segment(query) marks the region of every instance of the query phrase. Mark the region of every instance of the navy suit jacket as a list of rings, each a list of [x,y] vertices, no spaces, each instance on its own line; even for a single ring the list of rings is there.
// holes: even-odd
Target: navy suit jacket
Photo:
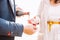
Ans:
[[[2,37],[3,38],[2,36],[6,36],[4,38],[7,37],[7,40],[9,40],[8,37],[21,36],[23,31],[23,26],[24,25],[20,24],[15,23],[15,15],[16,17],[15,8],[14,6],[14,13],[11,7],[10,2],[7,0],[0,0],[0,38]],[[1,40],[2,39],[0,39],[0,40]]]

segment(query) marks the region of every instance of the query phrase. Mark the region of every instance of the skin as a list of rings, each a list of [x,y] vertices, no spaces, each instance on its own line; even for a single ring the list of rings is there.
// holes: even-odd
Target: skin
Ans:
[[[27,24],[23,24],[24,29],[23,30],[24,33],[30,35],[34,34],[36,31],[36,26],[31,23],[30,24],[27,20]],[[22,15],[21,17],[19,16],[17,17],[16,15],[16,22],[20,20],[17,19],[21,19],[19,18],[23,17]],[[16,10],[22,10],[18,7],[16,7]],[[37,22],[33,21],[31,22],[35,23]],[[20,23],[19,21],[18,23]],[[24,13],[25,13],[25,12],[24,11]]]
[[[35,28],[34,30],[35,26],[31,24],[27,24],[29,25],[24,26],[24,33],[29,34],[27,35],[31,35],[36,32]]]
[[[55,4],[59,5],[60,4],[60,0],[50,0],[50,3],[53,5],[57,5]]]
[[[51,5],[55,5],[55,3],[56,5],[55,0],[50,0]]]

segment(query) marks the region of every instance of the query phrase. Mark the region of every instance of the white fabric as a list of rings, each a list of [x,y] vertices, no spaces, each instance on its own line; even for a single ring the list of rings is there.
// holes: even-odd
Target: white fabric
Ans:
[[[43,0],[40,6],[39,12],[38,16],[39,15],[41,22],[40,26],[42,27],[40,27],[42,32],[44,33],[43,40],[60,40],[59,36],[60,38],[60,24],[59,26],[55,24],[56,25],[51,26],[53,27],[51,31],[49,33],[48,30],[48,26],[47,21],[51,20],[54,21],[60,21],[60,5],[54,6],[50,4],[49,0]],[[53,36],[53,34],[54,34],[54,35]]]
[[[48,14],[48,19],[51,20],[56,21],[60,21],[59,18],[60,20],[60,5],[54,6],[50,5],[48,11],[47,16]]]
[[[47,16],[48,14],[47,18],[48,16],[48,20],[57,21],[59,21],[60,23],[60,5],[54,6],[50,5],[48,11]],[[50,38],[48,39],[53,40],[60,40],[59,36],[60,38],[60,25],[55,24],[51,26],[53,27],[52,28],[50,34],[51,32],[51,36],[49,33]]]

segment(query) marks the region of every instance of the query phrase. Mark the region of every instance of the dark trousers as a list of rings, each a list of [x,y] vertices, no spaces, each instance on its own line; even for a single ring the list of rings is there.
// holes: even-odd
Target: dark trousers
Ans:
[[[2,36],[0,36],[0,40],[14,40],[14,37]]]

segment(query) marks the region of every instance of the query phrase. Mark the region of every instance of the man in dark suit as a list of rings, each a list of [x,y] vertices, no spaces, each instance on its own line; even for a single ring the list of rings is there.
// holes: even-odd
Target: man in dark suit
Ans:
[[[35,27],[33,25],[29,24],[26,25],[20,24],[15,23],[16,9],[15,11],[15,1],[13,0],[13,4],[14,6],[12,7],[10,0],[0,0],[0,40],[14,40],[14,36],[21,36],[23,32],[23,30],[26,34],[33,34],[35,31],[33,27]],[[28,30],[28,31],[27,32],[27,30]],[[31,33],[29,33],[29,32],[30,32]]]

